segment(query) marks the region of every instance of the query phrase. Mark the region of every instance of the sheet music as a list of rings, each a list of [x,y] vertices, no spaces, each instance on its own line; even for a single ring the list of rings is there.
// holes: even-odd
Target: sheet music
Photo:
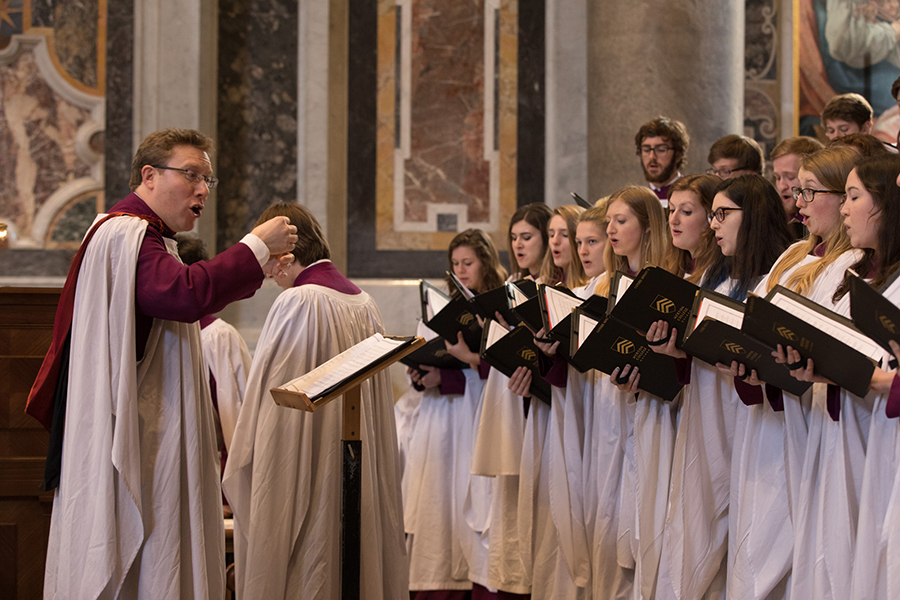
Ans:
[[[616,304],[619,301],[632,284],[634,282],[634,278],[624,275],[622,275],[619,279],[614,301]]]
[[[509,333],[509,330],[503,327],[496,321],[492,319],[487,320],[488,326],[488,330],[486,342],[486,348],[491,346],[500,339]]]
[[[528,298],[517,286],[510,284],[508,288],[512,290],[512,299],[514,302],[514,306],[518,306],[526,302]]]
[[[731,326],[737,329],[741,329],[744,313],[731,307],[716,301],[706,296],[701,302],[698,311],[694,329],[701,324],[704,318],[710,318],[721,322]]]
[[[545,297],[550,328],[552,329],[567,316],[577,307],[581,305],[583,301],[579,298],[571,296],[563,292],[556,290],[551,287],[545,287]]]
[[[578,333],[578,349],[580,347],[597,326],[598,321],[585,315],[584,313],[579,314]]]
[[[817,328],[827,334],[839,340],[875,361],[880,363],[886,354],[878,344],[863,334],[822,315],[798,302],[780,293],[776,293],[771,300],[772,304],[777,306]]]
[[[282,385],[280,389],[304,394],[310,398],[314,397],[366,367],[405,343],[404,340],[388,339],[379,334],[375,334],[302,376]]]

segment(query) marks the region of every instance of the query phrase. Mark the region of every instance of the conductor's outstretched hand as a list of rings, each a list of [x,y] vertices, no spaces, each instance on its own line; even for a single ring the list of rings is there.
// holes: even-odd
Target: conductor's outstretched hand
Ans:
[[[292,225],[288,217],[284,216],[276,216],[256,227],[250,232],[258,237],[265,243],[269,250],[271,257],[275,257],[291,251],[298,239],[296,226]]]

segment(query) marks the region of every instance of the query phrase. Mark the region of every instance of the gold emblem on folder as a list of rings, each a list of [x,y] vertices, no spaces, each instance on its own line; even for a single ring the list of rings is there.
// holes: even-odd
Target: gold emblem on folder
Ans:
[[[893,334],[897,333],[896,332],[896,328],[893,322],[887,317],[881,314],[878,318],[882,326],[888,331]]]
[[[627,355],[633,353],[635,349],[634,344],[630,340],[623,338],[619,337],[613,345],[612,349],[621,354]]]
[[[535,352],[529,348],[525,347],[519,351],[519,355],[524,359],[530,362],[535,362],[537,356]]]
[[[796,335],[789,329],[787,327],[775,325],[775,330],[780,336],[787,340],[792,341],[797,339]]]
[[[724,341],[721,346],[729,352],[736,354],[743,354],[744,350],[742,346],[736,343],[732,342]]]
[[[655,298],[653,306],[658,312],[665,314],[669,314],[675,311],[676,306],[674,302],[660,295]]]

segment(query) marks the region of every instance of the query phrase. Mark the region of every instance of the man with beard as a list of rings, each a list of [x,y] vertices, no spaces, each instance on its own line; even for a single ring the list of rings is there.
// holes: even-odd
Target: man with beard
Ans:
[[[679,121],[661,116],[642,125],[635,137],[636,153],[640,157],[645,178],[649,186],[666,207],[669,186],[682,176],[681,170],[691,141],[684,125]]]

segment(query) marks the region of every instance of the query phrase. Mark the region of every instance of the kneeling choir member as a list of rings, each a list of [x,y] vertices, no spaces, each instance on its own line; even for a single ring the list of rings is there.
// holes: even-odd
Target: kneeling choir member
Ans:
[[[275,405],[269,390],[306,373],[364,339],[384,331],[380,313],[374,301],[337,270],[329,259],[330,250],[318,223],[308,210],[298,204],[280,204],[265,210],[259,221],[276,216],[286,217],[297,227],[299,238],[292,251],[295,264],[273,276],[283,290],[271,308],[257,344],[222,486],[235,515],[235,573],[239,598],[337,598],[341,595],[339,568],[342,404],[336,400],[311,413]],[[385,371],[362,384],[361,432],[363,459],[361,506],[361,587],[364,598],[399,599],[408,593],[408,571],[403,535],[398,452],[390,382]]]

